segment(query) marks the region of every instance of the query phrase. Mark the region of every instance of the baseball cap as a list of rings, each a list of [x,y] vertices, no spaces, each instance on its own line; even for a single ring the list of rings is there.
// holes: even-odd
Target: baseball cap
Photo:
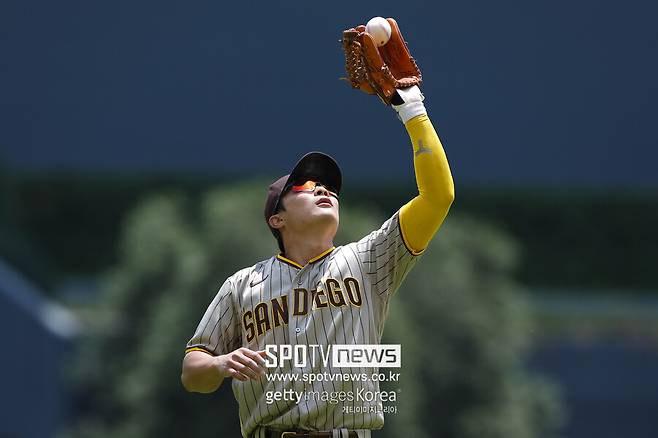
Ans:
[[[342,183],[342,176],[341,171],[336,161],[330,156],[321,152],[314,151],[306,154],[299,160],[290,173],[281,177],[272,183],[269,187],[264,212],[265,220],[269,227],[269,218],[274,214],[279,200],[287,186],[292,183],[304,179],[315,180],[325,185],[337,194],[339,194]],[[270,228],[276,238],[277,236],[276,230]]]

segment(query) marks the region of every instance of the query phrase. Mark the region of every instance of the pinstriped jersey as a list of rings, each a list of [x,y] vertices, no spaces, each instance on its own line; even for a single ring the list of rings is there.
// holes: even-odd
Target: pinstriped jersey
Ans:
[[[336,344],[380,344],[390,299],[418,258],[408,249],[401,232],[398,211],[379,228],[356,242],[330,249],[302,266],[279,255],[239,271],[226,280],[205,313],[185,351],[199,350],[214,355],[223,355],[242,347],[260,351],[273,344],[332,346]],[[335,393],[379,390],[379,382],[366,379],[362,381],[273,381],[264,376],[258,380],[241,381],[233,379],[232,388],[239,407],[242,435],[249,438],[260,425],[280,429],[293,428],[313,430],[350,429],[380,429],[384,422],[381,400],[345,402],[361,406],[370,404],[372,409],[359,413],[343,409],[344,403],[333,403],[316,399],[267,401],[266,394],[270,391],[283,391],[289,389],[299,392]],[[295,367],[290,361],[275,370],[268,369],[268,373],[354,373],[364,373],[369,376],[378,370],[371,368],[333,369],[319,361],[308,361],[304,367]]]

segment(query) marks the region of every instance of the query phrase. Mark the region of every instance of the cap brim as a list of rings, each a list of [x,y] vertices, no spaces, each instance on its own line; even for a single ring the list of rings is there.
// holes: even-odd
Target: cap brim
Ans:
[[[293,182],[305,179],[317,180],[338,194],[340,192],[342,184],[342,174],[340,168],[335,160],[328,155],[318,151],[314,151],[306,154],[299,160],[291,172],[287,182],[289,184]]]

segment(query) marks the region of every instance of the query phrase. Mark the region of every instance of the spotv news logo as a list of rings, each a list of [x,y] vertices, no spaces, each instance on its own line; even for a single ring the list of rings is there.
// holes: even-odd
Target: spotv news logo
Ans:
[[[286,344],[276,345],[268,344],[265,348],[266,356],[265,360],[267,368],[274,368],[283,367],[290,363],[295,367],[303,368],[308,366],[315,367],[319,362],[326,367],[330,364],[332,368],[355,367],[376,367],[381,368],[392,367],[401,367],[401,344],[343,344],[321,345],[316,344],[304,345],[292,345]]]

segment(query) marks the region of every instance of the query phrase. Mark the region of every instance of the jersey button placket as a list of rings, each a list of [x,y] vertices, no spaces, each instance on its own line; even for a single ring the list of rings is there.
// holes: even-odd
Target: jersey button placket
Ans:
[[[306,271],[306,267],[303,267],[298,273],[296,277],[296,283],[297,287],[301,287],[304,282],[303,279],[304,275]],[[295,319],[295,330],[294,328],[296,339],[300,334],[302,330],[300,326],[301,325],[303,316],[297,316]]]

